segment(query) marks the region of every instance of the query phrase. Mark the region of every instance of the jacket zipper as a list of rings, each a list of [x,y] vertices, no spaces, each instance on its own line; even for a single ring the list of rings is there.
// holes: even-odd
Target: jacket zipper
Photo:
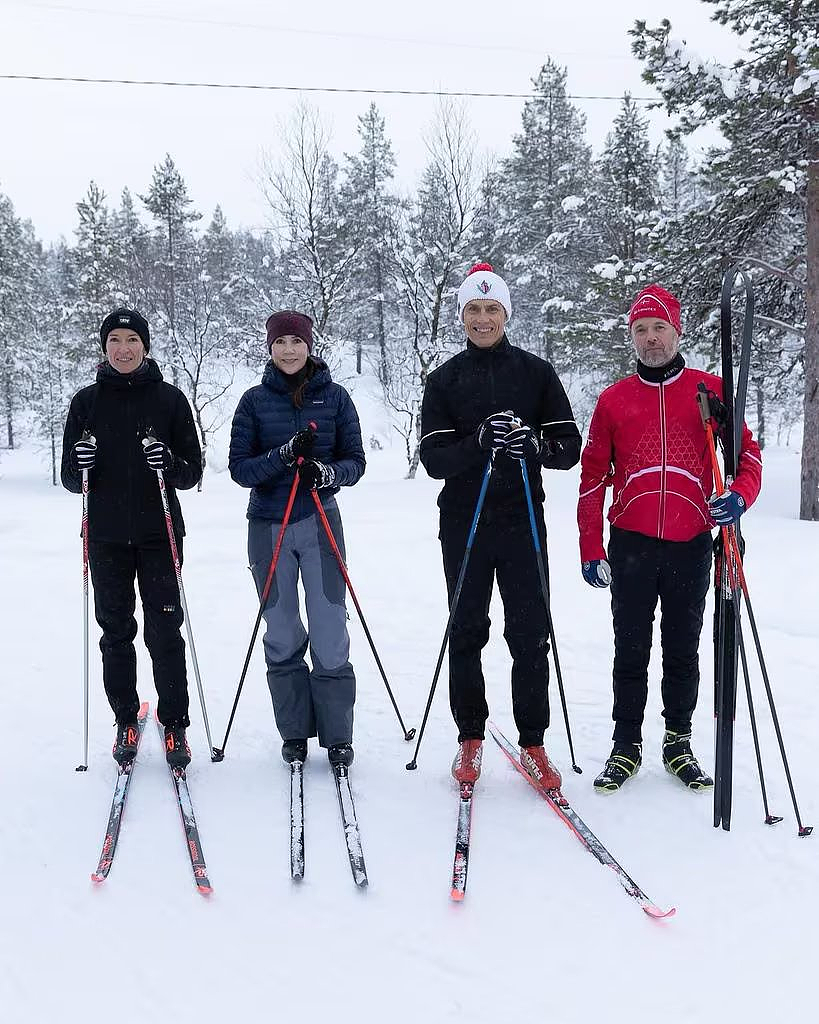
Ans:
[[[667,448],[666,417],[664,399],[664,383],[659,384],[659,407],[661,451],[661,471],[660,494],[658,513],[658,538],[662,539],[664,530],[667,478]]]

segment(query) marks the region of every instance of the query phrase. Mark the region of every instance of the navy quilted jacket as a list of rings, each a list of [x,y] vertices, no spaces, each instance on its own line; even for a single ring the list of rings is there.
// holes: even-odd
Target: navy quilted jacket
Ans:
[[[313,420],[317,427],[313,456],[315,460],[332,466],[337,473],[334,487],[320,489],[320,496],[324,498],[338,491],[340,486],[351,486],[359,480],[366,467],[357,412],[347,390],[333,382],[327,365],[319,361],[319,367],[306,386],[302,410],[295,407],[285,377],[270,360],[266,365],[261,383],[247,390],[240,400],[232,421],[229,466],[231,477],[242,486],[252,488],[246,517],[282,521],[295,470],[286,466],[279,455],[279,448]],[[306,488],[299,487],[290,520],[297,521],[315,513],[315,505]]]

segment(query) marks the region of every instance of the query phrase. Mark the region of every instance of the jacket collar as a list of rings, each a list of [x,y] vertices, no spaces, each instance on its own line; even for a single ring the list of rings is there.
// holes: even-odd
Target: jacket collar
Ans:
[[[114,389],[121,390],[142,386],[149,383],[162,382],[163,376],[158,365],[154,360],[146,357],[142,364],[131,374],[123,374],[114,369],[106,359],[98,365],[96,377],[97,383]]]
[[[288,395],[292,394],[292,389],[289,384],[287,376],[280,371],[270,358],[265,366],[262,378],[262,384],[274,392]],[[306,386],[304,394],[309,395],[330,383],[332,379],[329,368],[322,360],[316,358],[317,366],[316,371]]]
[[[678,352],[670,362],[660,367],[648,367],[639,360],[637,364],[637,374],[644,383],[655,385],[669,383],[678,378],[685,366],[684,357]]]
[[[480,348],[474,344],[471,340],[467,339],[466,350],[470,357],[481,360],[498,359],[506,358],[511,351],[511,345],[505,333],[504,333],[497,343],[490,348]]]

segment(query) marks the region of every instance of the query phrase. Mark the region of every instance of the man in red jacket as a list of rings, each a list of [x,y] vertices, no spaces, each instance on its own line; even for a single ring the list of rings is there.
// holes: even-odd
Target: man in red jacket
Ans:
[[[745,424],[736,478],[722,495],[713,496],[713,478],[696,393],[700,382],[722,399],[722,378],[686,367],[678,348],[681,333],[680,304],[674,296],[656,284],[640,291],[629,312],[629,329],[638,356],[637,373],[610,386],[599,396],[582,456],[578,517],[582,571],[585,581],[596,588],[611,585],[615,649],[613,673],[613,751],[593,785],[599,792],[614,792],[640,768],[654,612],[659,598],[661,608],[662,690],[665,724],[662,752],[664,766],[688,788],[699,791],[713,786],[713,780],[702,770],[691,750],[691,718],[696,705],[699,680],[698,648],[712,560],[711,527],[734,524],[760,493],[762,463],[759,447]],[[604,547],[602,517],[606,487],[612,487],[608,555]]]

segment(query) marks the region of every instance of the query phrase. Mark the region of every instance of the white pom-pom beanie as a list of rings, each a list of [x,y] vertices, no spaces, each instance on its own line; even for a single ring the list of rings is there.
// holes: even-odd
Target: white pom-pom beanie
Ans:
[[[471,269],[458,291],[458,317],[462,322],[463,316],[463,309],[468,302],[475,299],[494,300],[503,306],[506,312],[507,320],[511,319],[512,309],[509,289],[505,281],[498,275],[494,273],[490,264],[486,263],[477,263]]]

